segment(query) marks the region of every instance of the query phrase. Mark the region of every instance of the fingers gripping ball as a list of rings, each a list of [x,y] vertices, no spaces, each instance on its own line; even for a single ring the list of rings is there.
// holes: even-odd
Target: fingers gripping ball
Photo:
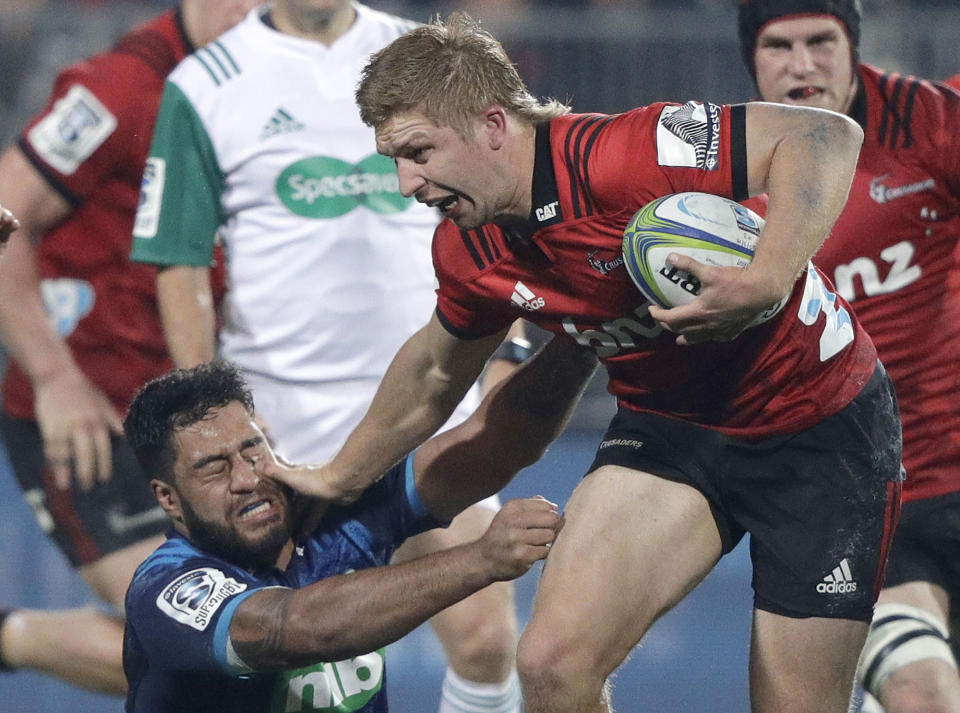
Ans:
[[[758,237],[764,225],[763,218],[739,203],[716,195],[694,192],[665,195],[647,204],[634,215],[624,232],[623,243],[624,262],[631,279],[643,295],[651,302],[666,309],[691,302],[700,292],[700,282],[696,276],[670,265],[666,259],[672,253],[688,256],[709,266],[746,268],[752,260]],[[785,302],[785,298],[760,314],[749,326],[765,322],[779,312]]]

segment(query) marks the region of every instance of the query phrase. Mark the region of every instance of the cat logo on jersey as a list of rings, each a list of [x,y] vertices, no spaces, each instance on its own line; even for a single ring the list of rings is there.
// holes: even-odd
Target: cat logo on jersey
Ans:
[[[661,112],[657,128],[658,163],[663,166],[691,167],[712,171],[719,167],[720,107],[709,103],[688,102],[682,106],[667,106]]]
[[[414,199],[405,197],[399,192],[399,181],[393,161],[383,156],[374,153],[355,165],[333,157],[314,157],[298,161],[280,173],[275,185],[278,198],[294,214],[311,219],[330,219],[338,217],[362,206],[376,213],[387,214],[403,212]]]
[[[117,125],[116,117],[97,98],[89,89],[79,84],[74,86],[54,104],[51,111],[28,132],[27,139],[36,152],[52,167],[64,175],[72,175],[79,167],[113,132]]]
[[[161,591],[156,600],[157,606],[170,617],[199,631],[204,631],[209,624],[213,615],[227,599],[246,590],[247,584],[239,582],[216,569],[205,567],[190,571],[178,577]]]
[[[270,713],[297,713],[304,712],[349,713],[362,709],[382,688],[384,677],[384,660],[385,650],[381,648],[375,652],[334,663],[320,663],[296,670],[281,672],[269,709]]]

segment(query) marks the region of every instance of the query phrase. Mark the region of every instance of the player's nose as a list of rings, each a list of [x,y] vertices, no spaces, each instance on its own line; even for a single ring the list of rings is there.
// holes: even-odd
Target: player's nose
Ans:
[[[399,190],[402,195],[406,197],[414,196],[425,184],[425,181],[420,173],[416,163],[407,159],[398,159],[396,163],[399,183]]]

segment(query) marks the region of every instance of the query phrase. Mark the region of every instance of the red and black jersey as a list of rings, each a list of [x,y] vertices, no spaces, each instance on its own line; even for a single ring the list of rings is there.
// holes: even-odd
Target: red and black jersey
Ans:
[[[943,81],[945,84],[958,91],[960,91],[960,74],[957,74]]]
[[[134,29],[107,51],[70,66],[58,75],[47,107],[29,122],[18,143],[34,166],[74,208],[67,219],[41,236],[36,252],[45,305],[82,371],[124,412],[139,386],[170,368],[156,303],[154,267],[129,261],[133,222],[139,198],[141,175],[146,160],[166,75],[192,50],[178,10],[171,10]],[[14,362],[8,371],[3,384],[3,409],[19,418],[33,418],[33,394],[29,379]]]
[[[520,316],[595,351],[606,364],[610,390],[624,407],[661,413],[741,436],[760,436],[802,429],[841,409],[859,392],[875,368],[876,353],[869,339],[827,290],[807,319],[798,314],[815,304],[801,285],[779,316],[730,342],[681,347],[648,315],[648,303],[633,285],[623,265],[621,241],[626,224],[641,206],[662,195],[684,191],[703,191],[742,200],[746,198],[745,108],[693,103],[681,105],[661,103],[617,115],[568,115],[537,126],[532,212],[525,230],[488,225],[465,232],[448,220],[439,225],[434,242],[434,259],[439,282],[437,315],[448,330],[462,339],[494,334]],[[838,350],[817,348],[827,330],[837,328],[849,337]],[[821,276],[814,271],[808,278],[824,288]]]
[[[960,95],[941,85],[860,65],[860,89],[850,114],[864,127],[865,137],[847,205],[814,262],[831,277],[838,292],[852,304],[896,385],[904,432],[903,460],[907,471],[904,501],[960,490],[960,266],[957,262],[960,237]]]

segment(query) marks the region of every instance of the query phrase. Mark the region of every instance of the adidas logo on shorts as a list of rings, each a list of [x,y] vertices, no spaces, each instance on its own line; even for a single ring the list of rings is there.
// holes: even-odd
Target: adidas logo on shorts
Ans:
[[[857,590],[857,584],[853,579],[848,561],[845,557],[833,570],[832,572],[824,577],[822,582],[818,583],[816,589],[818,593],[840,594],[854,592]]]

